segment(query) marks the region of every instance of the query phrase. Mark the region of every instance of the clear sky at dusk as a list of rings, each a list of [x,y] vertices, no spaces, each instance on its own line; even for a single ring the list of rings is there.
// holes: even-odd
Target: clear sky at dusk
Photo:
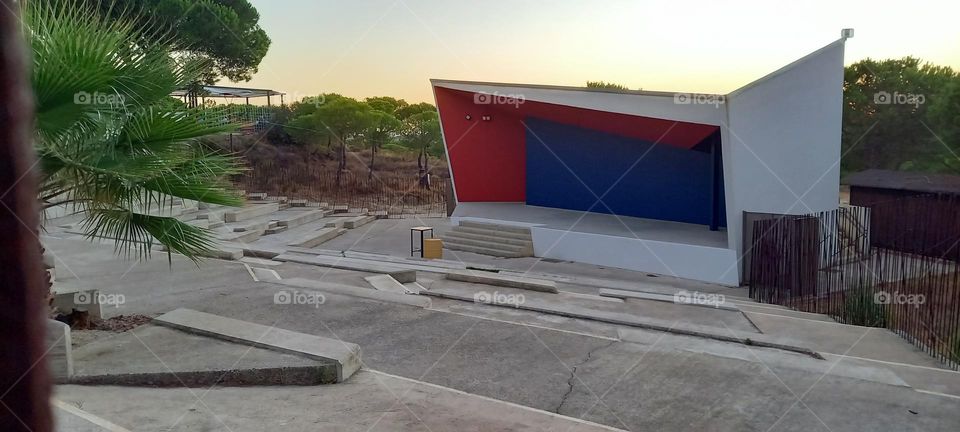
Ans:
[[[436,78],[581,86],[588,80],[613,81],[635,89],[715,93],[727,93],[840,37],[841,28],[855,27],[856,37],[848,42],[846,64],[868,57],[885,58],[911,55],[960,70],[960,1],[730,1],[512,0],[494,1],[402,0],[250,0],[261,14],[261,24],[274,42],[254,79],[243,86],[272,88],[289,93],[289,101],[328,91],[355,97],[390,95],[414,102],[433,101],[428,79]]]

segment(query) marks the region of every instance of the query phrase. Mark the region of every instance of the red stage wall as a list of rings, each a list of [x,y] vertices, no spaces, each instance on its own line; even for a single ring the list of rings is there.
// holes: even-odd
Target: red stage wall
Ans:
[[[719,128],[714,126],[614,113],[540,102],[526,101],[519,105],[477,104],[474,99],[474,93],[438,87],[434,87],[458,200],[462,202],[526,202],[526,144],[527,129],[522,122],[526,117],[533,117],[641,140],[690,149],[697,145]],[[482,121],[484,115],[492,115],[492,121]],[[589,143],[584,143],[584,151],[589,151]]]
[[[435,88],[442,126],[454,179],[458,202],[524,202],[526,186],[525,168],[526,164],[525,131],[519,117],[503,113],[491,105],[475,105],[472,93],[439,88]],[[492,121],[481,121],[483,115],[493,115]],[[466,120],[468,113],[473,119]]]

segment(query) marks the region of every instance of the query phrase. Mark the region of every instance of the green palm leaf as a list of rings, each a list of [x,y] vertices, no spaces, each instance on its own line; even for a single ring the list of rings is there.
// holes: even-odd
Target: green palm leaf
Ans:
[[[170,44],[164,38],[134,27],[124,20],[103,20],[97,12],[63,3],[55,7],[46,2],[26,2],[23,13],[33,54],[32,82],[36,99],[37,136],[36,147],[41,169],[40,197],[47,207],[70,201],[86,212],[85,231],[89,237],[115,238],[118,254],[148,258],[154,243],[195,260],[213,245],[211,233],[162,214],[173,206],[174,198],[232,206],[241,205],[243,200],[230,190],[226,178],[242,170],[236,157],[216,153],[204,147],[201,138],[233,129],[205,123],[198,111],[171,109],[168,94],[196,79],[196,73],[203,67],[195,61],[172,57]]]

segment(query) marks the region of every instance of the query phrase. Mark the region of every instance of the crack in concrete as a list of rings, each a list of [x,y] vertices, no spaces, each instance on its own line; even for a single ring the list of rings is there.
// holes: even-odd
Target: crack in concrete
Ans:
[[[560,402],[553,412],[560,414],[560,411],[567,400],[572,395],[575,385],[574,380],[576,378],[576,372],[578,368],[590,362],[594,353],[603,349],[608,348],[619,341],[614,340],[609,343],[590,350],[582,361],[571,368],[570,376],[567,381],[568,389],[561,398]]]

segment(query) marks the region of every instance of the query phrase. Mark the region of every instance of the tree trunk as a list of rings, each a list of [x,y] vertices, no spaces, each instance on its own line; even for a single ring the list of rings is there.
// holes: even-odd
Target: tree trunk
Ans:
[[[0,198],[0,230],[3,234],[3,245],[0,249],[0,301],[4,310],[0,322],[0,387],[3,392],[0,396],[0,430],[12,432],[48,432],[53,430],[50,406],[51,384],[49,371],[44,362],[47,348],[44,338],[47,314],[45,295],[47,291],[41,263],[39,240],[32,229],[40,225],[36,179],[31,172],[35,159],[31,146],[33,134],[33,100],[27,66],[29,62],[25,53],[19,14],[22,5],[11,0],[0,0],[0,98],[4,105],[0,113],[0,190],[6,191]]]
[[[341,186],[341,182],[343,174],[346,170],[346,146],[345,142],[341,137],[340,142],[339,157],[338,168],[336,178],[336,186]]]
[[[418,174],[419,178],[419,186],[422,188],[430,189],[430,184],[428,172],[428,155],[426,152],[426,147],[422,147],[419,155],[418,156],[418,166],[419,170]]]
[[[368,178],[373,180],[374,174],[375,155],[377,150],[377,146],[375,144],[371,146],[371,157],[370,161]]]

